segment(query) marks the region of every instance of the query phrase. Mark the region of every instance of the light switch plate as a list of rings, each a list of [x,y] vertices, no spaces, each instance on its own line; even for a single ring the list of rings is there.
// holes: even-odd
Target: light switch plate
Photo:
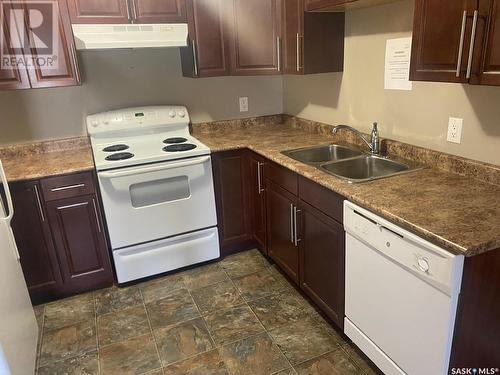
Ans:
[[[462,136],[463,120],[462,118],[458,118],[450,117],[449,120],[447,139],[448,142],[460,144]]]
[[[240,112],[248,112],[249,108],[248,97],[240,97],[239,100]]]

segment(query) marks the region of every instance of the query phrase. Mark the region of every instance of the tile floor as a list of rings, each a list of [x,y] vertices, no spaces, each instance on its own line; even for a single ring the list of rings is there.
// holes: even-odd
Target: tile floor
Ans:
[[[36,314],[41,328],[38,361],[38,375],[144,374],[155,375],[264,374],[372,374],[376,373],[357,351],[331,328],[316,311],[256,249],[225,258],[221,261],[124,288],[113,287],[36,307]]]

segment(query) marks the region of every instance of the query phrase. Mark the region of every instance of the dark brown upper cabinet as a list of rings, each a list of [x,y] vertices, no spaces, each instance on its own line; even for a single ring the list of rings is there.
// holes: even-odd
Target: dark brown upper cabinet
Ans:
[[[478,48],[474,48],[474,53],[472,65],[472,69],[470,83],[474,84],[495,85],[500,85],[500,0],[480,0],[478,12]]]
[[[439,81],[444,82],[468,82],[466,77],[472,26],[472,18],[477,7],[477,0],[444,1],[436,0],[417,0],[415,6],[410,76],[411,80]]]
[[[284,74],[307,74],[343,71],[344,49],[344,13],[326,12],[305,12],[304,0],[286,0],[282,9],[284,13],[283,22],[284,35],[283,50]]]
[[[137,23],[166,23],[187,22],[185,0],[132,0],[131,3],[132,12]]]
[[[181,49],[181,61],[184,76],[196,78],[197,77],[203,77],[224,76],[230,74],[230,64],[229,41],[230,24],[232,15],[231,7],[227,5],[227,0],[186,0],[190,45]]]
[[[36,0],[19,4],[25,12],[25,23],[16,25],[17,30],[23,31],[14,36],[10,31],[16,29],[12,27],[4,27],[5,33],[1,36],[6,42],[6,49],[13,40],[21,35],[26,35],[27,39],[18,45],[23,45],[23,49],[10,49],[18,61],[23,59],[30,63],[18,65],[17,70],[0,70],[0,89],[42,88],[72,86],[81,84],[81,80],[72,30],[68,14],[68,9],[64,0],[51,0],[52,7],[38,7]],[[53,28],[54,22],[43,23],[40,27],[33,29],[28,25],[28,14],[34,8],[41,11],[45,19],[52,19],[54,15],[57,22],[57,28]],[[46,47],[40,44],[47,40],[54,43],[50,54],[42,49]],[[48,54],[56,56],[51,60],[40,57]]]
[[[282,32],[281,28],[282,8],[281,0],[231,0],[233,7],[233,13],[234,21],[232,26],[231,49],[231,71],[233,75],[255,75],[280,74],[283,68],[282,49]]]
[[[381,4],[393,2],[399,0],[306,0],[306,11],[343,11],[353,9],[368,7]]]
[[[79,0],[68,0],[71,18],[71,22],[75,24],[82,23],[94,23],[98,24],[115,23],[119,24],[134,23],[167,23],[186,22],[186,9],[184,0]]]
[[[62,0],[52,0],[51,2],[59,8],[57,13],[58,19],[58,28],[54,40],[58,52],[56,64],[58,68],[47,68],[42,65],[36,64],[33,69],[28,69],[28,73],[30,78],[31,87],[38,88],[73,86],[81,84],[81,80],[78,63],[75,44],[67,8],[66,1]],[[28,24],[25,24],[26,32],[31,42],[25,49],[25,55],[29,55],[34,57],[33,61],[38,61],[37,58],[40,55],[35,38],[39,38],[30,28]],[[44,32],[51,36],[52,33],[52,24],[42,25]],[[34,2],[26,2],[26,12],[30,12],[29,11]],[[43,16],[50,17],[48,14]],[[40,33],[39,29],[36,33]],[[29,18],[25,17],[26,21]]]
[[[129,23],[131,20],[131,13],[128,5],[127,0],[68,0],[68,5],[70,12],[71,22],[75,24],[82,23],[115,23],[120,24]]]
[[[415,4],[412,51],[410,74],[410,80],[421,81],[450,82],[495,85],[500,85],[500,2],[496,0],[464,0],[449,2],[434,0],[417,0]]]
[[[26,68],[14,67],[15,68],[8,67],[4,67],[3,64],[0,68],[0,90],[6,90],[25,89],[30,88],[30,84]],[[1,21],[3,22],[2,27],[3,32],[0,36],[1,40],[1,45],[4,49],[3,54],[6,54],[14,56],[23,56],[22,50],[16,49],[13,46],[19,45],[19,34],[16,28],[10,28],[7,21],[7,17],[3,17]],[[0,1],[0,6],[5,7],[6,5],[4,1]]]

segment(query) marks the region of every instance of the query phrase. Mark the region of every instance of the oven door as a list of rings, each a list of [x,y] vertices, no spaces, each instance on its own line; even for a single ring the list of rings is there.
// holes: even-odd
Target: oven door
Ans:
[[[107,221],[112,248],[117,249],[164,238],[217,225],[213,180],[210,156],[199,157],[136,167],[125,168],[111,171],[102,171],[98,174],[105,214]]]

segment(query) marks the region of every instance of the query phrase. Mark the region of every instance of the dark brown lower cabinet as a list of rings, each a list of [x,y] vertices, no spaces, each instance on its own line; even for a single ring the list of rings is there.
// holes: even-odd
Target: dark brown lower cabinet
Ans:
[[[218,217],[219,232],[222,256],[257,246],[283,270],[289,277],[339,328],[343,328],[344,310],[344,258],[345,254],[344,233],[342,222],[343,197],[269,160],[249,150],[238,150],[214,153],[212,157]]]
[[[344,312],[344,271],[345,233],[342,225],[307,203],[299,201],[300,217],[300,287],[338,327],[343,328]]]
[[[33,303],[38,303],[112,285],[113,279],[106,238],[102,222],[100,207],[95,188],[92,171],[71,175],[54,177],[35,181],[18,182],[11,184],[11,188],[15,212],[12,225],[20,256],[21,265]],[[85,191],[86,195],[81,195],[80,191]]]
[[[265,161],[266,159],[253,152],[249,151],[248,154],[249,173],[250,179],[249,183],[250,195],[250,212],[252,223],[252,233],[259,249],[262,252],[267,255],[266,220],[266,194],[264,174]]]
[[[107,247],[99,212],[96,197],[92,195],[84,196],[64,199],[53,201],[47,203],[47,214],[51,225],[55,248],[60,260],[65,288],[75,293],[96,288],[113,282],[110,262],[107,253]]]
[[[299,252],[294,240],[294,208],[297,204],[297,198],[291,193],[274,183],[268,180],[267,183],[267,228],[268,244],[267,248],[269,257],[274,260],[287,275],[298,284],[299,278]]]
[[[15,236],[21,263],[28,289],[33,300],[37,302],[45,298],[57,298],[57,292],[63,288],[63,282],[58,258],[53,245],[51,232],[43,202],[40,186],[37,180],[12,184],[11,190],[14,208],[14,216],[12,222],[12,228]]]
[[[233,151],[221,152],[212,154],[212,162],[219,233],[221,256],[225,256],[241,250],[247,249],[252,247],[254,243],[252,237],[249,203],[248,168],[246,156],[246,150],[237,150]]]

